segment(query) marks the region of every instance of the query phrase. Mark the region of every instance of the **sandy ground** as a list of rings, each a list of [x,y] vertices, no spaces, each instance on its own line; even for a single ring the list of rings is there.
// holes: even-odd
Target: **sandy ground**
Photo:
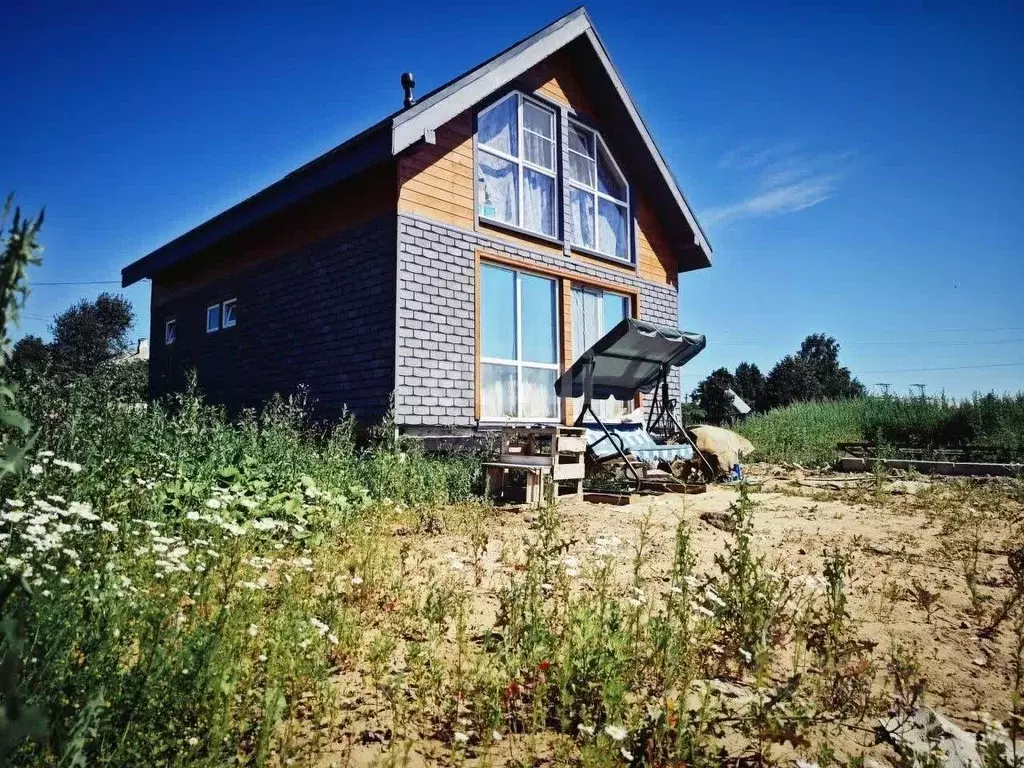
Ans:
[[[806,478],[787,473],[782,478],[752,477],[762,485],[750,495],[757,505],[754,515],[755,545],[792,572],[820,575],[825,551],[838,548],[853,553],[854,578],[849,590],[853,617],[863,638],[878,643],[879,659],[895,640],[914,650],[928,683],[928,703],[965,724],[977,726],[977,711],[1006,714],[1012,688],[1012,631],[1008,621],[994,638],[982,638],[970,612],[970,601],[961,563],[949,555],[948,547],[959,535],[949,516],[916,499],[915,494],[928,491],[944,493],[942,482],[903,481],[888,485],[881,495],[862,489],[870,483],[870,477]],[[569,549],[584,558],[595,537],[617,536],[622,540],[621,577],[625,580],[641,523],[649,517],[651,559],[648,574],[656,578],[670,570],[677,521],[685,520],[691,528],[699,558],[698,571],[712,571],[714,554],[721,551],[730,535],[701,518],[727,512],[739,495],[734,487],[712,485],[704,495],[662,495],[621,507],[570,500],[559,503],[564,536],[578,542]],[[474,622],[481,630],[493,626],[497,605],[495,590],[503,580],[503,563],[520,561],[524,538],[530,536],[537,512],[499,507],[489,528],[487,549],[482,559],[485,574],[474,601]],[[1010,573],[1006,558],[1011,525],[998,521],[986,531],[981,561],[984,590],[993,598],[989,610],[1010,593]],[[442,565],[457,557],[468,563],[473,559],[468,537],[443,535],[419,539],[414,546],[426,548]],[[914,595],[915,584],[937,595],[930,616]]]
[[[838,548],[852,553],[854,576],[848,590],[859,637],[876,643],[875,660],[884,665],[887,649],[897,642],[913,650],[928,685],[924,702],[973,731],[980,730],[979,710],[1004,718],[1009,710],[1013,685],[1013,632],[1008,622],[993,638],[984,638],[971,604],[961,561],[949,549],[965,539],[964,513],[978,499],[959,484],[922,480],[888,482],[880,487],[872,476],[816,476],[764,466],[752,468],[755,546],[789,572],[820,575],[825,551]],[[617,537],[622,540],[617,577],[626,589],[633,550],[643,524],[648,524],[650,558],[645,575],[654,580],[668,576],[678,521],[689,523],[699,559],[698,571],[712,572],[714,555],[722,550],[730,536],[707,519],[728,511],[739,495],[735,487],[711,486],[703,495],[661,495],[622,507],[567,500],[559,504],[563,538],[573,541],[567,552],[587,560],[598,537]],[[485,517],[486,547],[478,560],[474,555],[473,538],[458,523],[442,524],[440,533],[416,533],[412,526],[396,526],[410,575],[417,581],[429,570],[450,572],[472,589],[471,632],[485,632],[494,626],[498,605],[497,594],[511,568],[525,560],[525,541],[536,536],[539,511],[499,506]],[[982,498],[985,506],[979,566],[989,614],[1012,592],[1007,554],[1012,546],[1021,546],[1015,531],[1024,512],[1021,502],[997,491]],[[356,674],[344,681],[352,740],[322,754],[321,764],[370,765],[396,758],[374,736],[386,727],[378,706],[364,700],[365,691]],[[429,735],[412,746],[407,765],[427,765],[448,762],[451,748]],[[937,595],[929,612],[914,595],[915,585]]]

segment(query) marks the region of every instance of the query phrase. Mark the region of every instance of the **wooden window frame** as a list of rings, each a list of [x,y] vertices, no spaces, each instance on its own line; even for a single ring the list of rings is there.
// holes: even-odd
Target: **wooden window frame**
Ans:
[[[556,415],[552,417],[520,416],[512,417],[484,416],[482,409],[482,373],[484,364],[514,366],[517,372],[517,402],[522,394],[522,372],[524,368],[555,371],[556,379],[562,370],[562,330],[561,293],[559,280],[518,265],[499,263],[487,259],[477,262],[476,269],[476,348],[475,382],[477,419],[484,424],[558,424],[562,422],[562,398],[556,398]],[[490,266],[515,273],[516,359],[494,358],[482,356],[479,321],[481,304],[480,286],[483,266]],[[552,281],[554,290],[555,326],[556,333],[555,346],[555,363],[540,363],[522,360],[522,327],[521,284],[518,274],[524,274]]]
[[[559,372],[564,372],[572,362],[572,323],[571,312],[565,312],[566,302],[571,308],[571,293],[573,284],[601,289],[628,297],[631,303],[632,317],[639,318],[641,310],[640,289],[579,274],[571,270],[539,265],[479,249],[475,251],[474,266],[474,414],[478,425],[498,425],[502,423],[522,423],[521,421],[484,419],[482,413],[481,312],[481,264],[489,264],[556,280],[557,292],[556,310],[558,329]],[[562,424],[569,425],[573,424],[572,398],[560,397],[560,418]],[[642,405],[642,394],[635,397],[635,408]],[[526,419],[530,423],[542,423],[539,419]]]

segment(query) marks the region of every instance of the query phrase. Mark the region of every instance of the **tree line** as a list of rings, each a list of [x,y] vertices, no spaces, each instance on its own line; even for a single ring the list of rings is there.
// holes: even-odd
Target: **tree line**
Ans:
[[[732,400],[725,390],[730,389],[755,410],[760,412],[802,401],[835,400],[863,396],[866,392],[864,385],[852,375],[849,369],[840,365],[839,358],[840,346],[836,339],[825,334],[813,334],[806,337],[795,354],[784,356],[765,376],[755,363],[741,362],[732,373],[725,367],[718,368],[701,381],[691,395],[692,402],[700,411],[686,414],[688,420],[700,419],[713,424],[728,423],[736,414]]]

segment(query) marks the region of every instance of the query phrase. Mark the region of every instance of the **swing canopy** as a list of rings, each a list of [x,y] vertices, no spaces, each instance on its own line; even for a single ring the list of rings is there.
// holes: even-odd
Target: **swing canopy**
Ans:
[[[706,347],[705,335],[683,331],[677,328],[658,325],[627,317],[615,326],[577,359],[555,383],[555,392],[561,397],[579,397],[584,395],[584,376],[588,361],[593,360],[593,398],[600,399],[614,398],[622,400],[632,399],[638,392],[650,393],[658,384],[665,367],[679,367],[689,361]]]

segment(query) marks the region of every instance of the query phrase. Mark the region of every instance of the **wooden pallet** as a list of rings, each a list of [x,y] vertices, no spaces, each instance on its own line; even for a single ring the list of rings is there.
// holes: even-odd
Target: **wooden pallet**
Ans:
[[[503,433],[498,461],[485,464],[486,478],[485,493],[489,499],[497,492],[502,499],[516,494],[508,484],[510,474],[524,473],[526,479],[524,500],[527,505],[538,506],[549,496],[546,489],[550,488],[550,498],[555,501],[572,496],[582,499],[586,449],[585,428],[553,426],[540,427],[508,428]],[[571,488],[570,493],[560,493],[563,486]]]

